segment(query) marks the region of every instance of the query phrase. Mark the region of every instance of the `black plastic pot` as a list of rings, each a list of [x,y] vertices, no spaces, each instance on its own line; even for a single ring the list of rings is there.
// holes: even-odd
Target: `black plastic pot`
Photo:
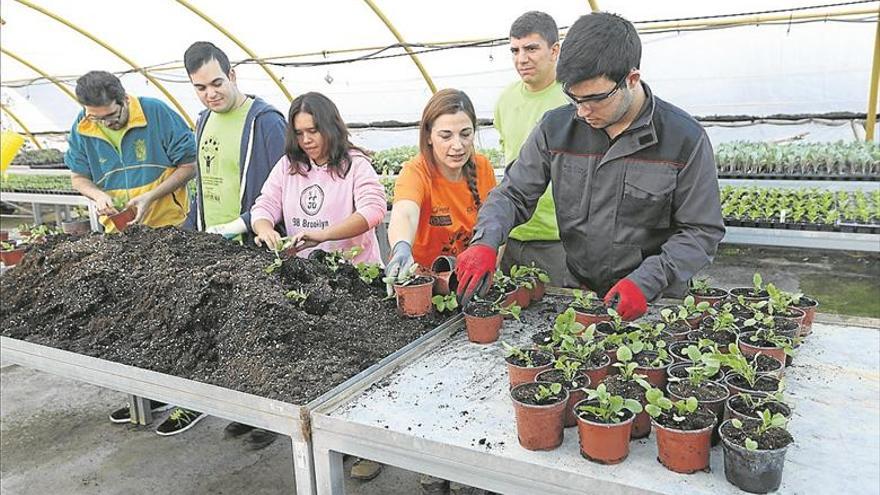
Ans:
[[[750,451],[729,441],[724,434],[724,429],[731,421],[727,420],[720,429],[723,449],[725,476],[728,482],[749,493],[766,493],[777,490],[781,484],[783,469],[788,445],[782,448],[773,450],[760,450]]]

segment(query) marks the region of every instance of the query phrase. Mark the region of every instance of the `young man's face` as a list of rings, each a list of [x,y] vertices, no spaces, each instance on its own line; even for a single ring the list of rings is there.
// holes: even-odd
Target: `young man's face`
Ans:
[[[128,121],[129,115],[126,100],[121,105],[117,102],[112,102],[107,105],[99,106],[90,106],[84,105],[85,114],[87,119],[97,123],[102,124],[108,128],[114,130],[120,130],[126,126]]]
[[[555,79],[556,62],[559,54],[559,46],[558,42],[550,46],[546,40],[537,33],[531,33],[521,38],[510,37],[510,49],[515,68],[523,81],[528,85],[545,83]]]
[[[215,112],[224,113],[233,109],[238,101],[240,93],[237,87],[234,69],[230,69],[229,75],[224,74],[218,62],[212,59],[189,76],[200,100],[206,108]]]
[[[639,82],[638,72],[631,72],[623,80],[616,82],[602,76],[578,82],[564,89],[570,101],[575,104],[578,116],[582,118],[592,127],[598,129],[604,129],[620,121],[629,109],[632,104],[634,97],[633,87]],[[589,101],[579,103],[575,100],[589,99]]]

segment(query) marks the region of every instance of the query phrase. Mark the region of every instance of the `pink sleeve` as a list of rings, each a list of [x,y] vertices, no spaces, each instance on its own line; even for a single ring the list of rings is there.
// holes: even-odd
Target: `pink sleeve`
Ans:
[[[352,158],[351,172],[354,183],[354,203],[355,211],[363,216],[367,221],[370,228],[375,227],[383,220],[387,209],[387,201],[384,189],[377,174],[370,163],[369,159],[359,154],[354,154]]]
[[[273,168],[263,185],[261,192],[251,209],[251,222],[252,226],[259,219],[264,219],[270,221],[274,226],[281,220],[283,211],[282,208],[284,181],[286,180],[289,162],[287,156],[282,156]]]

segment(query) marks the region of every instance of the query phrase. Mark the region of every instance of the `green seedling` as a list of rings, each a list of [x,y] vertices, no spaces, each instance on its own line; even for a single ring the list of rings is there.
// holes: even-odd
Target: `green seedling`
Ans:
[[[763,282],[762,278],[760,274],[756,272],[753,276],[753,289],[755,294],[758,294],[764,291]]]
[[[418,273],[419,265],[414,263],[405,272],[401,272],[397,277],[387,276],[382,279],[383,283],[403,286],[408,286],[415,282],[419,277]]]
[[[269,274],[273,273],[282,266],[283,260],[281,254],[293,246],[293,239],[289,237],[282,237],[276,244],[275,249],[269,249],[275,254],[275,258],[271,264],[264,268],[265,273]]]
[[[502,340],[502,345],[507,352],[507,358],[514,358],[526,363],[526,367],[534,367],[534,362],[531,355],[528,351],[524,351],[517,347],[512,346],[503,341]]]
[[[129,201],[128,197],[121,196],[117,196],[112,198],[113,206],[117,211],[121,212],[125,210],[127,206]]]
[[[581,362],[587,363],[591,361],[593,356],[604,351],[591,339],[585,340],[574,338],[566,338],[559,344],[559,351],[570,357]]]
[[[517,287],[524,287],[530,290],[534,288],[536,279],[533,278],[531,269],[527,266],[513,265],[510,270],[510,279]]]
[[[652,388],[646,391],[646,399],[648,403],[644,409],[651,417],[656,418],[665,413],[672,415],[673,421],[680,423],[697,410],[699,406],[697,399],[692,396],[683,400],[679,400],[674,402],[664,396],[663,392],[660,389]]]
[[[575,299],[570,303],[570,307],[575,309],[584,311],[592,309],[599,305],[600,301],[596,293],[591,291],[585,291],[578,289],[574,289],[572,293]]]
[[[438,312],[453,311],[459,307],[458,301],[455,294],[441,295],[436,295],[432,297],[432,302]]]
[[[380,276],[381,272],[380,264],[360,262],[355,265],[361,281],[368,285],[372,284],[374,280]]]
[[[575,337],[583,332],[586,329],[584,325],[576,321],[576,313],[572,308],[568,308],[566,311],[558,315],[555,319],[554,325],[551,331],[551,340],[554,345],[558,345],[567,337]]]
[[[304,290],[289,290],[285,295],[292,303],[301,308],[303,304],[310,294]]]
[[[556,360],[554,364],[554,369],[562,371],[565,381],[571,383],[575,382],[575,377],[579,374],[583,367],[583,362],[575,360],[567,356],[563,355]]]
[[[18,247],[12,242],[0,241],[0,250],[6,252],[15,250]]]
[[[617,368],[622,378],[626,381],[633,381],[637,383],[647,390],[651,388],[650,384],[646,380],[646,375],[634,373],[639,364],[632,361],[633,357],[633,352],[629,347],[622,345],[616,350],[616,356],[618,361],[612,365]]]
[[[598,418],[605,423],[619,423],[624,415],[624,410],[628,410],[634,414],[640,413],[643,409],[641,405],[638,401],[631,399],[626,399],[617,395],[613,395],[608,392],[604,383],[601,383],[595,390],[591,389],[587,389],[587,399],[596,403],[585,405],[579,407],[579,411],[588,413]]]
[[[760,412],[760,423],[755,430],[750,433],[755,437],[760,438],[772,428],[776,428],[785,429],[788,421],[786,417],[780,413],[773,414],[767,409]],[[744,443],[747,450],[754,451],[758,449],[758,441],[754,440],[751,436],[747,436]],[[742,429],[743,425],[742,421],[738,419],[732,419],[731,422],[734,427],[738,429]]]
[[[695,292],[706,293],[711,287],[708,278],[696,278],[691,280],[691,289]]]
[[[558,383],[553,383],[549,386],[539,385],[537,391],[534,395],[535,401],[539,403],[543,403],[547,402],[556,397],[562,392],[562,385]]]

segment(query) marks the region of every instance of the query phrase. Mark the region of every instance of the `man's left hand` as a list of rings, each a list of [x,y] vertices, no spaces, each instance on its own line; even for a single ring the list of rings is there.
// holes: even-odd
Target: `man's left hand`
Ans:
[[[136,210],[135,218],[129,224],[136,224],[141,223],[151,205],[155,200],[150,191],[131,199],[128,203],[126,207],[134,207]]]
[[[627,278],[623,278],[609,290],[604,299],[605,306],[610,306],[616,295],[619,299],[615,309],[623,320],[630,321],[642,316],[647,311],[647,302],[643,292],[636,284]]]

